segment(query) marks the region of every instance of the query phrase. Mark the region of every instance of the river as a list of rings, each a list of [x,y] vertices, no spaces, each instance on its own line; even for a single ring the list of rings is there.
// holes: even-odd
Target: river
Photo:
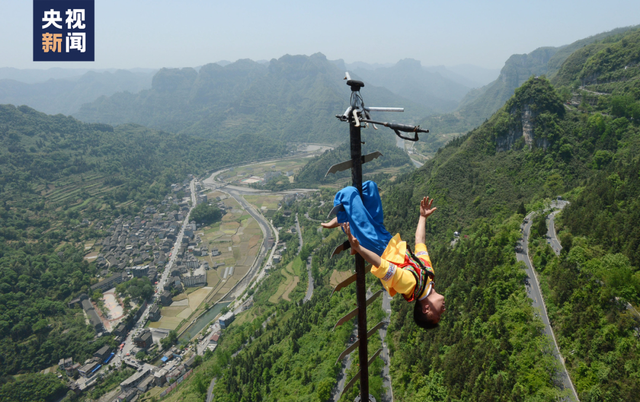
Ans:
[[[227,302],[222,302],[216,304],[205,313],[196,319],[195,323],[188,328],[179,338],[180,341],[189,341],[194,337],[204,328],[226,307],[231,303]]]

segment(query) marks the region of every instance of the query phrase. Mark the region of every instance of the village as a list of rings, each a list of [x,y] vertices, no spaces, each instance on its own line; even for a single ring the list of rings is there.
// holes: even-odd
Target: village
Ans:
[[[213,352],[225,329],[235,318],[235,314],[252,306],[252,297],[245,297],[237,301],[235,309],[222,314],[216,314],[216,319],[207,323],[190,347],[190,343],[163,347],[162,339],[177,333],[189,335],[186,331],[196,320],[190,320],[196,311],[203,313],[238,285],[257,259],[263,235],[256,221],[249,218],[243,206],[226,193],[207,188],[190,174],[182,183],[172,184],[171,191],[160,204],[147,206],[141,215],[131,218],[119,217],[104,229],[108,235],[95,243],[85,259],[96,264],[98,281],[89,290],[69,302],[69,307],[82,309],[86,320],[96,331],[96,338],[112,335],[119,347],[104,346],[94,353],[93,357],[83,362],[74,362],[72,358],[60,359],[59,367],[72,381],[68,386],[77,394],[88,391],[107,375],[125,367],[135,368],[135,373],[121,383],[120,387],[104,396],[100,401],[129,401],[155,387],[166,387],[168,383],[177,385],[191,374],[191,369],[200,362],[207,351]],[[216,206],[224,216],[218,231],[200,227],[194,220],[185,221],[194,207],[205,202]],[[132,300],[122,293],[119,286],[135,279],[145,279],[154,287],[152,298]],[[269,237],[262,248],[272,251],[265,268],[278,263],[286,245]],[[286,205],[305,195],[287,194],[269,200],[281,200],[273,208],[280,208],[280,202]],[[239,258],[233,250],[240,245],[247,248],[246,254]],[[164,396],[174,388],[170,385],[158,396]],[[268,180],[274,172],[265,172],[263,180]],[[262,206],[261,213],[271,212]],[[296,233],[293,226],[286,231]],[[228,306],[228,301],[218,306]]]

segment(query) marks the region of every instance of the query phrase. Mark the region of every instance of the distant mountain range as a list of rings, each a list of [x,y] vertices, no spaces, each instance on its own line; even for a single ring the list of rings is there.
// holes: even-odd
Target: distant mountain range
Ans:
[[[445,77],[438,71],[431,71],[422,67],[420,61],[409,59],[404,59],[390,67],[381,67],[374,70],[359,68],[354,69],[353,73],[363,78],[365,82],[370,82],[375,85],[382,86],[401,96],[419,103],[428,109],[440,113],[454,110],[460,101],[471,88]]]
[[[58,67],[46,69],[20,69],[8,67],[0,67],[0,80],[8,79],[30,84],[44,82],[53,79],[69,79],[74,80],[89,72],[100,73],[114,73],[124,69],[98,69],[76,68],[62,68]],[[148,74],[153,75],[159,69],[139,68],[132,68],[125,71],[143,75]]]
[[[320,53],[309,56],[286,56],[268,61],[239,60],[235,62],[221,61],[194,68],[126,71],[122,70],[97,72],[80,70],[51,69],[41,71],[0,68],[0,103],[24,104],[46,113],[70,114],[83,121],[113,124],[136,123],[163,130],[212,138],[228,138],[244,133],[255,133],[287,141],[304,142],[341,142],[344,137],[344,127],[333,117],[348,107],[349,91],[341,80],[345,71],[350,71],[353,77],[367,83],[362,93],[367,105],[404,107],[406,111],[403,115],[376,116],[381,119],[420,124],[434,133],[463,133],[477,126],[499,109],[521,84],[531,76],[544,75],[552,78],[570,54],[591,43],[626,32],[629,28],[621,28],[558,47],[541,47],[528,54],[510,56],[496,79],[487,84],[495,75],[497,71],[470,65],[446,66],[422,66],[418,60],[405,59],[393,64],[346,63],[341,60],[330,61]],[[50,79],[39,83],[38,73]]]
[[[260,109],[255,100],[260,88],[271,91],[271,95],[262,98],[267,104],[280,105],[280,110],[294,110],[300,106],[290,95],[281,99],[276,93],[285,87],[274,85],[273,81],[287,84],[292,80],[278,76],[278,65],[296,60],[296,56],[286,56],[276,60],[241,60],[234,62],[224,60],[191,69],[165,69],[161,71],[149,69],[118,70],[114,69],[97,70],[53,68],[44,70],[30,69],[0,68],[0,104],[26,105],[49,114],[70,114],[92,121],[115,123],[134,122],[176,132],[187,132],[208,136],[228,135],[226,127],[218,127],[221,122],[233,127],[238,116],[250,114],[244,106],[251,104]],[[294,91],[301,99],[316,96],[304,91],[311,91],[315,94],[331,92],[342,109],[349,95],[340,79],[349,70],[355,78],[364,80],[367,86],[363,93],[368,105],[389,105],[406,107],[407,112],[402,116],[395,115],[384,119],[410,122],[419,120],[428,115],[453,110],[470,88],[480,86],[478,77],[492,72],[475,66],[433,67],[422,67],[419,61],[406,59],[394,64],[345,63],[341,60],[328,62],[322,55],[324,65],[320,66],[316,57],[314,62],[319,68],[315,73],[307,72],[307,79],[316,79],[314,74],[327,73],[326,80],[304,84]],[[337,126],[319,120],[313,123],[316,128],[305,137],[328,138],[323,132],[333,131]],[[273,136],[300,138],[298,134],[279,133],[268,126],[250,127],[249,131],[264,131]],[[280,115],[282,120],[294,122],[298,126],[307,124],[293,117]],[[294,63],[281,72],[289,74],[303,65]],[[378,95],[379,90],[372,87],[386,87],[390,92]],[[314,112],[305,110],[299,113],[309,117]],[[326,109],[326,105],[313,104],[313,108]],[[275,119],[265,112],[265,120]],[[249,120],[259,121],[254,118],[245,118],[244,125]],[[321,104],[329,99],[317,99]],[[333,110],[331,116],[343,110]],[[263,78],[272,82],[260,83]],[[223,111],[233,112],[227,117]],[[320,89],[326,83],[330,88]]]
[[[203,66],[197,71],[191,68],[177,69],[162,69],[154,76],[151,88],[135,94],[123,92],[85,104],[74,116],[83,121],[115,124],[136,123],[164,130],[213,138],[224,138],[236,136],[241,133],[256,133],[287,141],[302,142],[343,142],[347,128],[334,117],[341,114],[349,104],[350,91],[343,80],[344,68],[339,68],[322,54],[318,53],[311,56],[284,56],[266,65],[249,60],[240,60],[225,66],[215,63]],[[367,105],[392,106],[405,107],[404,115],[391,117],[408,122],[415,122],[431,112],[424,106],[395,94],[387,89],[367,84],[362,93]]]
[[[35,70],[6,69],[0,69],[0,77],[14,77],[0,79],[0,104],[26,105],[48,114],[71,114],[79,110],[82,104],[93,101],[101,96],[109,96],[122,91],[126,91],[135,93],[151,87],[151,81],[155,70],[140,70],[130,71],[126,70],[100,71],[65,69]]]

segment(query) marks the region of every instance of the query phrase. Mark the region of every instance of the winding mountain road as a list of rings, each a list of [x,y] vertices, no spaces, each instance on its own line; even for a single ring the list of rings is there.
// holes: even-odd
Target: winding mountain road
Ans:
[[[516,257],[518,261],[523,261],[526,266],[525,270],[528,277],[524,280],[527,294],[532,300],[532,305],[537,311],[544,325],[544,333],[553,340],[554,349],[553,353],[555,357],[561,363],[562,371],[556,373],[556,378],[562,388],[571,390],[572,394],[572,398],[565,398],[565,400],[579,401],[577,393],[569,376],[564,363],[564,359],[560,353],[555,336],[548,317],[545,303],[539,286],[539,282],[529,255],[528,244],[532,222],[535,213],[533,212],[526,216],[522,226],[523,232],[523,236],[516,248]],[[559,255],[561,247],[555,235],[555,228],[549,228],[549,225],[553,226],[554,222],[552,218],[555,216],[555,212],[550,215],[553,215],[547,224],[548,233],[551,232],[553,236],[551,240],[555,241],[556,245],[555,249]],[[568,204],[565,200],[552,203],[551,207],[555,209],[562,209]]]

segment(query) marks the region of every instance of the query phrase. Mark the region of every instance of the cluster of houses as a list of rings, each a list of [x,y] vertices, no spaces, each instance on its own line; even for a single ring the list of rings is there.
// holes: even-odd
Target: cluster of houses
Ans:
[[[91,294],[97,290],[106,291],[132,278],[148,278],[153,284],[158,279],[158,270],[163,270],[170,259],[172,250],[176,242],[184,220],[189,210],[190,189],[188,177],[182,184],[172,184],[172,190],[159,205],[146,207],[141,215],[131,219],[118,218],[107,229],[109,234],[98,244],[102,247],[95,261],[99,272],[98,277],[103,279],[91,286]],[[206,271],[211,268],[207,262],[201,262],[196,258],[209,255],[215,256],[221,253],[216,249],[210,250],[202,244],[200,237],[196,235],[196,223],[192,221],[186,227],[169,280],[164,289],[205,286],[207,282]],[[93,307],[88,295],[82,295],[68,303],[72,307],[76,304],[84,309],[91,323],[98,333],[106,332],[98,314]],[[151,312],[151,319],[156,321],[160,318],[159,309],[156,305]],[[206,201],[206,195],[197,194],[198,203]],[[163,306],[170,299],[170,295],[164,298]],[[179,192],[184,192],[184,198],[178,199]],[[196,192],[202,188],[197,183]],[[224,204],[220,203],[219,207],[225,208]]]
[[[287,247],[286,248],[286,243],[281,241],[277,243],[276,248],[273,255],[273,262],[274,266],[280,262],[282,258],[282,254],[286,251]],[[278,228],[279,231],[283,228]]]
[[[115,355],[111,350],[109,346],[105,345],[94,353],[93,357],[87,360],[82,364],[78,362],[74,363],[72,357],[60,359],[58,364],[61,370],[65,371],[69,377],[74,377],[77,375],[87,378],[91,377],[104,365],[108,364]],[[81,391],[81,389],[77,389],[77,391]]]
[[[155,386],[162,387],[165,383],[169,383],[180,378],[188,371],[194,367],[196,355],[194,354],[182,363],[182,356],[174,347],[165,353],[161,360],[164,366],[158,367],[149,365],[145,365],[139,368],[139,370],[120,384],[120,393],[113,401],[118,402],[131,401],[140,394],[144,393]],[[174,364],[170,364],[172,360],[176,360]]]

